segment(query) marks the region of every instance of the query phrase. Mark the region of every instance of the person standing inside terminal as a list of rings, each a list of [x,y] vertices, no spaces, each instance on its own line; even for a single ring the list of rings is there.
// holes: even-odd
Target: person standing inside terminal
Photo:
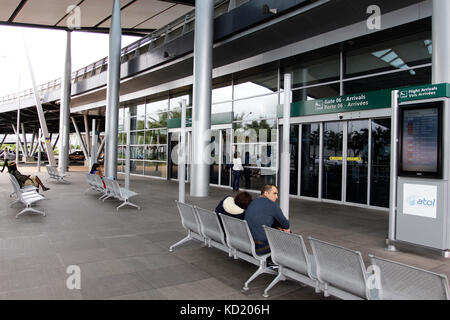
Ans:
[[[233,174],[233,190],[238,191],[239,189],[240,183],[240,179],[243,169],[242,162],[240,156],[241,155],[237,152],[235,152],[233,160],[233,166],[232,170]]]
[[[266,254],[270,252],[269,244],[263,228],[263,225],[280,229],[281,230],[290,233],[290,224],[284,215],[280,207],[276,202],[278,198],[278,189],[275,185],[267,184],[262,188],[260,197],[253,200],[247,209],[245,215],[245,222],[246,220],[255,243],[255,249],[257,254],[260,255]]]

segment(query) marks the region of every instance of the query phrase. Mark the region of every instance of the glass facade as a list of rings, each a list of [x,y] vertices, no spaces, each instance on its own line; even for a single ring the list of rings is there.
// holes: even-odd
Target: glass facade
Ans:
[[[432,58],[431,19],[426,19],[409,24],[378,32],[272,63],[216,78],[213,81],[211,115],[229,115],[229,123],[213,124],[210,153],[211,164],[210,184],[230,187],[232,178],[231,171],[233,153],[238,152],[244,167],[240,182],[241,189],[258,190],[266,183],[278,184],[279,158],[279,141],[278,106],[284,103],[283,76],[285,72],[292,72],[293,87],[292,96],[293,102],[311,100],[370,91],[431,83]],[[290,150],[291,154],[290,183],[290,193],[295,196],[386,208],[389,204],[390,154],[390,119],[368,116],[357,120],[347,121],[321,121],[291,125]],[[123,173],[126,143],[125,117],[128,110],[131,116],[130,141],[132,173],[141,175],[171,179],[178,179],[177,161],[170,156],[177,148],[180,138],[179,129],[169,126],[170,121],[181,117],[181,100],[187,100],[187,118],[192,117],[192,85],[122,104],[119,115],[118,171]],[[186,149],[190,153],[190,132],[186,138]],[[185,178],[189,180],[190,168],[188,163]]]

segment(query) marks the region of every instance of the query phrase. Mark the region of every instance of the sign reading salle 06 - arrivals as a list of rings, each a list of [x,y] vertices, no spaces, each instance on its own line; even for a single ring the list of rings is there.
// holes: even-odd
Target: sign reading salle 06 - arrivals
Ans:
[[[340,113],[364,111],[372,109],[391,108],[391,96],[392,90],[384,90],[374,91],[336,97],[313,100],[296,102],[291,104],[291,117],[299,117],[325,114]],[[426,85],[404,88],[399,88],[399,103],[437,98],[450,97],[450,84],[445,83],[434,85]],[[278,109],[278,115],[281,119],[283,115],[282,104]]]
[[[391,90],[381,90],[379,91],[375,91],[330,98],[306,101],[301,101],[291,104],[291,117],[298,117],[314,115],[335,113],[356,112],[370,109],[391,108]]]

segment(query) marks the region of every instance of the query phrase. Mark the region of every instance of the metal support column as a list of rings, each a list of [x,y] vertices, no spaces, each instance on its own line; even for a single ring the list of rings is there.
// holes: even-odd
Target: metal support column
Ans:
[[[89,126],[88,121],[88,115],[86,114],[84,114],[84,118],[85,136],[85,143],[87,151],[88,151],[88,155],[91,156],[91,150],[92,146],[91,143]],[[95,129],[96,128],[92,128],[93,132]]]
[[[433,61],[432,80],[434,84],[445,83],[450,83],[450,40],[449,36],[450,30],[450,1],[446,0],[433,0],[432,31],[432,40],[433,50],[432,59]]]
[[[86,147],[83,140],[78,128],[78,127],[74,118],[72,117],[71,116],[72,122],[73,124],[77,135],[80,142],[81,147],[85,157],[85,159],[88,159],[89,157],[87,152]]]
[[[16,162],[17,162],[19,151],[19,147],[22,152],[22,156],[23,155],[25,154],[24,149],[22,143],[20,139],[19,132],[14,125],[15,124],[11,124],[13,130],[17,138],[16,151]]]
[[[38,131],[38,142],[37,140],[38,145],[37,150],[38,150],[38,154],[37,167],[39,173],[41,170],[41,137],[42,133],[40,128]]]
[[[24,152],[23,156],[25,157],[25,160],[28,156],[28,145],[26,137],[26,133],[24,124],[22,121],[21,126],[23,139],[24,143],[23,141],[24,147]]]
[[[179,194],[178,201],[185,204],[185,179],[186,157],[185,153],[186,137],[186,100],[183,98],[182,102],[181,121],[180,144],[178,156],[179,184]]]
[[[399,106],[398,101],[399,91],[395,89],[392,93],[392,105],[391,128],[391,156],[390,179],[390,201],[389,224],[389,237],[387,240],[387,250],[392,251],[396,251],[395,246],[390,244],[388,240],[396,240],[396,224],[397,202],[397,184],[398,140],[398,108]]]
[[[105,136],[106,141],[105,164],[105,175],[109,178],[115,179],[117,174],[117,159],[118,121],[120,85],[120,63],[121,41],[122,30],[121,29],[120,2],[119,0],[114,0],[113,12],[112,13],[110,33],[109,44],[109,53],[107,83],[107,94]]]
[[[28,52],[27,48],[25,48],[26,58],[27,56],[28,68],[30,73],[36,106],[41,129],[45,139],[46,150],[49,163],[49,165],[54,166],[56,165],[55,157],[53,151],[51,144],[51,139],[48,130],[45,117],[41,103],[39,93],[36,84],[34,74]]]
[[[130,144],[131,136],[130,138],[131,122],[131,118],[130,113],[131,112],[127,111],[125,116],[126,134],[126,139],[125,160],[125,188],[129,190],[131,188],[129,187],[130,181],[130,155],[131,157],[130,150]]]
[[[283,135],[281,160],[280,171],[280,206],[286,218],[289,219],[289,205],[290,183],[290,134],[291,92],[292,76],[289,72],[284,75],[284,95],[283,118]]]
[[[92,122],[92,136],[91,147],[90,164],[90,168],[92,168],[93,164],[97,162],[97,155],[98,141],[98,137],[96,129],[96,119],[93,119]]]
[[[66,39],[66,45],[65,66],[61,83],[61,92],[60,115],[59,134],[61,138],[60,140],[59,153],[59,168],[63,174],[68,170],[70,146],[70,115],[71,93],[71,63],[72,65],[71,56],[71,32],[67,30]]]
[[[204,153],[211,141],[211,101],[212,79],[213,22],[214,16],[214,1],[196,0],[195,16],[194,70],[193,121],[192,120],[193,140],[193,156],[190,194],[194,197],[207,197],[209,192],[209,184],[210,166],[204,158],[208,154]]]

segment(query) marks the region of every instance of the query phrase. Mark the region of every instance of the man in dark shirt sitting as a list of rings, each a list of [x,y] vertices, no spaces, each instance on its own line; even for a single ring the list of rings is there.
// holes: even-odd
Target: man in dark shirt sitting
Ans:
[[[261,191],[261,197],[257,198],[252,201],[245,214],[245,219],[247,222],[253,238],[255,242],[255,248],[258,255],[266,254],[270,252],[269,244],[266,235],[262,226],[265,225],[271,227],[276,227],[286,232],[290,232],[290,226],[289,222],[285,217],[280,207],[276,202],[278,198],[278,190],[276,186],[268,184],[263,187]]]

